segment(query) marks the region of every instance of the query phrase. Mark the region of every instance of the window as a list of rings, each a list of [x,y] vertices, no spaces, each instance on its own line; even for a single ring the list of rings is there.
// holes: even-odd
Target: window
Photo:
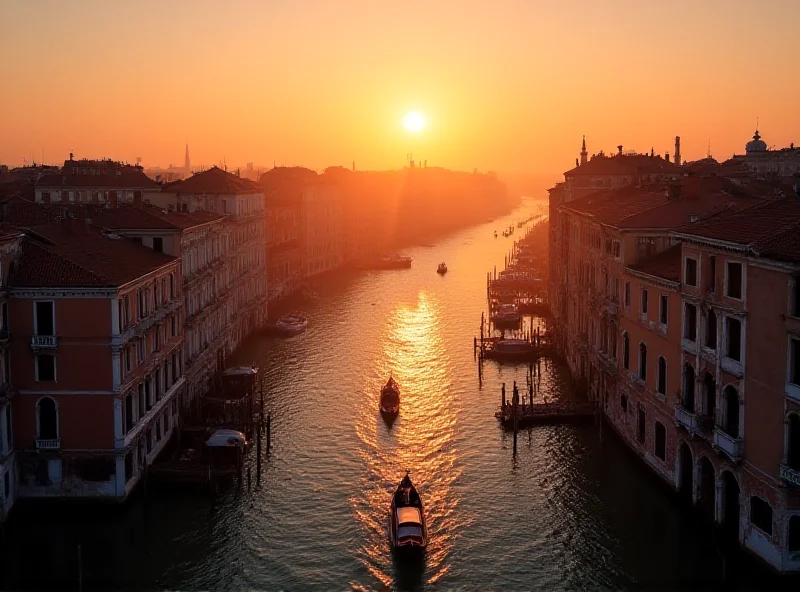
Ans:
[[[663,294],[660,295],[659,316],[659,320],[660,324],[666,326],[668,321],[668,295]]]
[[[757,496],[751,496],[750,501],[750,520],[751,524],[759,529],[769,536],[772,536],[772,526],[773,512],[771,507],[768,502]]]
[[[161,237],[154,237],[153,240],[153,250],[157,251],[158,252],[163,252],[163,238]]]
[[[796,338],[792,338],[790,344],[790,382],[796,385],[800,385],[800,339]]]
[[[630,307],[631,293],[631,287],[630,282],[625,282],[624,302],[624,306],[628,308]]]
[[[643,342],[639,344],[639,379],[646,382],[647,374],[647,345]]]
[[[716,256],[709,256],[709,290],[712,294],[716,292]]]
[[[141,289],[136,292],[137,298],[137,318],[142,319],[145,315],[145,311],[144,294]]]
[[[623,365],[625,369],[629,369],[630,345],[630,340],[628,332],[623,333]]]
[[[716,349],[717,337],[717,322],[716,315],[713,310],[710,310],[707,317],[706,328],[706,333],[705,346],[711,349]]]
[[[727,347],[726,356],[731,359],[737,361],[741,361],[741,324],[739,320],[731,317],[725,317],[727,333]]]
[[[143,383],[139,383],[138,388],[138,398],[137,396],[138,404],[138,418],[140,419],[144,417],[146,412],[145,407],[146,397]]]
[[[695,341],[697,333],[696,331],[697,323],[697,310],[695,306],[686,302],[685,304],[684,333],[684,339]]]
[[[6,471],[4,475],[4,499],[8,500],[10,493],[10,472]]]
[[[637,438],[638,442],[644,444],[646,437],[646,411],[644,406],[640,404],[638,408]]]
[[[612,242],[612,249],[614,258],[619,259],[621,254],[620,241],[616,240]]]
[[[170,427],[169,426],[169,413],[165,411],[163,418],[164,430],[165,434],[169,431]]]
[[[160,442],[161,440],[161,421],[157,419],[156,424],[156,442]]]
[[[152,429],[147,430],[146,439],[146,446],[147,454],[150,454],[152,450]]]
[[[133,393],[128,393],[125,398],[125,433],[129,432],[135,424],[134,419]]]
[[[620,400],[620,405],[623,411],[627,413],[628,405],[628,399],[626,395],[621,395]]]
[[[125,479],[126,483],[130,481],[134,474],[133,467],[133,452],[126,454],[125,459]]]
[[[55,401],[49,397],[44,397],[37,402],[37,417],[38,439],[47,440],[54,440],[59,438],[58,419],[58,411]]]
[[[641,312],[643,315],[647,315],[648,309],[648,292],[646,289],[642,289],[641,294]]]
[[[54,330],[54,301],[44,301],[42,302],[35,302],[34,314],[35,314],[34,322],[36,335],[43,335],[50,336],[55,335]]]
[[[174,299],[175,297],[175,277],[174,273],[170,273],[169,278],[169,289],[170,299]]]
[[[659,422],[655,422],[655,456],[664,462],[666,455],[666,430],[664,425]]]
[[[726,297],[737,299],[742,299],[742,263],[727,262]]]
[[[685,258],[685,264],[684,283],[689,286],[697,286],[697,260],[690,258]]]
[[[36,380],[40,382],[52,382],[56,380],[56,375],[55,356],[46,354],[35,355],[35,364]]]
[[[657,392],[663,395],[666,395],[666,359],[661,355],[658,359]]]
[[[612,296],[617,302],[619,298],[619,282],[618,278],[614,277],[613,280],[613,287]]]

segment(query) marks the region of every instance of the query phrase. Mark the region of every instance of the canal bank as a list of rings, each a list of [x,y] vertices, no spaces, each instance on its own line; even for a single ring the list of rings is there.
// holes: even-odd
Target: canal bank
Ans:
[[[703,528],[612,437],[600,439],[596,426],[541,426],[520,432],[516,459],[512,454],[512,437],[500,428],[494,416],[501,384],[525,383],[525,368],[486,363],[479,385],[472,341],[485,303],[484,271],[501,263],[512,241],[492,235],[534,207],[530,203],[506,218],[461,231],[430,246],[407,249],[415,262],[411,270],[367,272],[330,279],[316,301],[302,305],[310,323],[306,333],[287,339],[263,336],[248,340],[232,360],[234,364],[256,362],[265,376],[266,407],[273,411],[274,446],[259,489],[230,490],[219,497],[152,494],[146,506],[140,498],[105,518],[85,512],[45,511],[23,505],[7,525],[0,572],[0,588],[64,588],[63,582],[77,581],[77,544],[81,543],[85,589],[142,589],[377,590],[386,585],[407,589],[418,585],[433,590],[517,590],[715,588],[722,583],[718,554]],[[408,468],[427,505],[431,540],[426,563],[420,568],[395,561],[389,551],[386,522],[390,495]],[[377,412],[378,391],[391,371],[403,389],[403,407],[397,421],[389,431]],[[559,362],[543,360],[540,392],[556,399],[570,387],[567,371]],[[767,573],[755,569],[730,579],[742,589],[771,582]],[[449,272],[440,278],[435,266],[446,260]],[[53,568],[41,570],[42,560]]]

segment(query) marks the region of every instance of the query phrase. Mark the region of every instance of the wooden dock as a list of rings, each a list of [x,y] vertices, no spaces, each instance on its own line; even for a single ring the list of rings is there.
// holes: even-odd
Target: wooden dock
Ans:
[[[501,404],[495,416],[504,428],[513,430],[516,434],[517,428],[532,425],[548,423],[569,423],[590,420],[596,416],[597,408],[593,402],[577,400],[565,401],[552,401],[534,402],[534,395],[533,380],[529,383],[528,397],[520,398],[520,393],[515,380],[513,387],[511,401],[506,401],[505,382],[502,386],[501,395]]]

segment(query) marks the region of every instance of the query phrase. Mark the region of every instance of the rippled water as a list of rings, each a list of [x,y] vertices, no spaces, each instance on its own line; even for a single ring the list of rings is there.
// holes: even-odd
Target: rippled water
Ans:
[[[512,437],[499,429],[493,414],[499,403],[501,382],[525,384],[525,369],[487,363],[480,385],[471,345],[485,305],[485,272],[501,263],[512,241],[491,233],[532,212],[537,204],[529,202],[511,216],[454,234],[435,244],[406,250],[415,259],[411,270],[369,272],[324,283],[319,299],[304,308],[310,319],[308,332],[290,339],[259,337],[239,352],[239,362],[256,362],[264,373],[267,405],[273,414],[273,445],[260,489],[227,492],[215,501],[201,495],[151,494],[147,503],[135,499],[119,514],[21,508],[7,528],[0,584],[16,586],[77,583],[76,544],[82,544],[85,589],[146,589],[379,590],[384,588],[446,590],[591,590],[721,583],[723,563],[706,526],[696,524],[608,433],[601,441],[598,426],[548,426],[520,432],[517,457],[512,455]],[[387,530],[389,497],[407,468],[425,501],[431,540],[423,563],[400,563],[390,552]],[[401,415],[390,427],[377,412],[379,389],[391,373],[402,387]],[[565,371],[550,360],[542,363],[538,393],[552,397],[569,396]],[[450,270],[443,278],[435,273],[438,262],[446,261]]]

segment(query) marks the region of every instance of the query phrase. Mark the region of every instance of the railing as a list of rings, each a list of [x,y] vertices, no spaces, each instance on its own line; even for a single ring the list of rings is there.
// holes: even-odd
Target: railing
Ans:
[[[733,460],[739,460],[742,455],[743,442],[741,438],[735,438],[725,432],[720,427],[716,426],[714,433],[714,445],[724,452]]]
[[[35,349],[51,349],[56,348],[58,344],[58,340],[57,336],[53,335],[33,335],[31,338],[31,347]]]
[[[61,448],[61,439],[36,439],[36,448],[42,450],[57,450]]]
[[[800,470],[794,469],[784,464],[780,464],[780,478],[790,484],[796,486],[800,486]]]
[[[677,422],[691,432],[697,431],[697,418],[695,414],[679,405],[676,405],[675,410],[675,418]]]

